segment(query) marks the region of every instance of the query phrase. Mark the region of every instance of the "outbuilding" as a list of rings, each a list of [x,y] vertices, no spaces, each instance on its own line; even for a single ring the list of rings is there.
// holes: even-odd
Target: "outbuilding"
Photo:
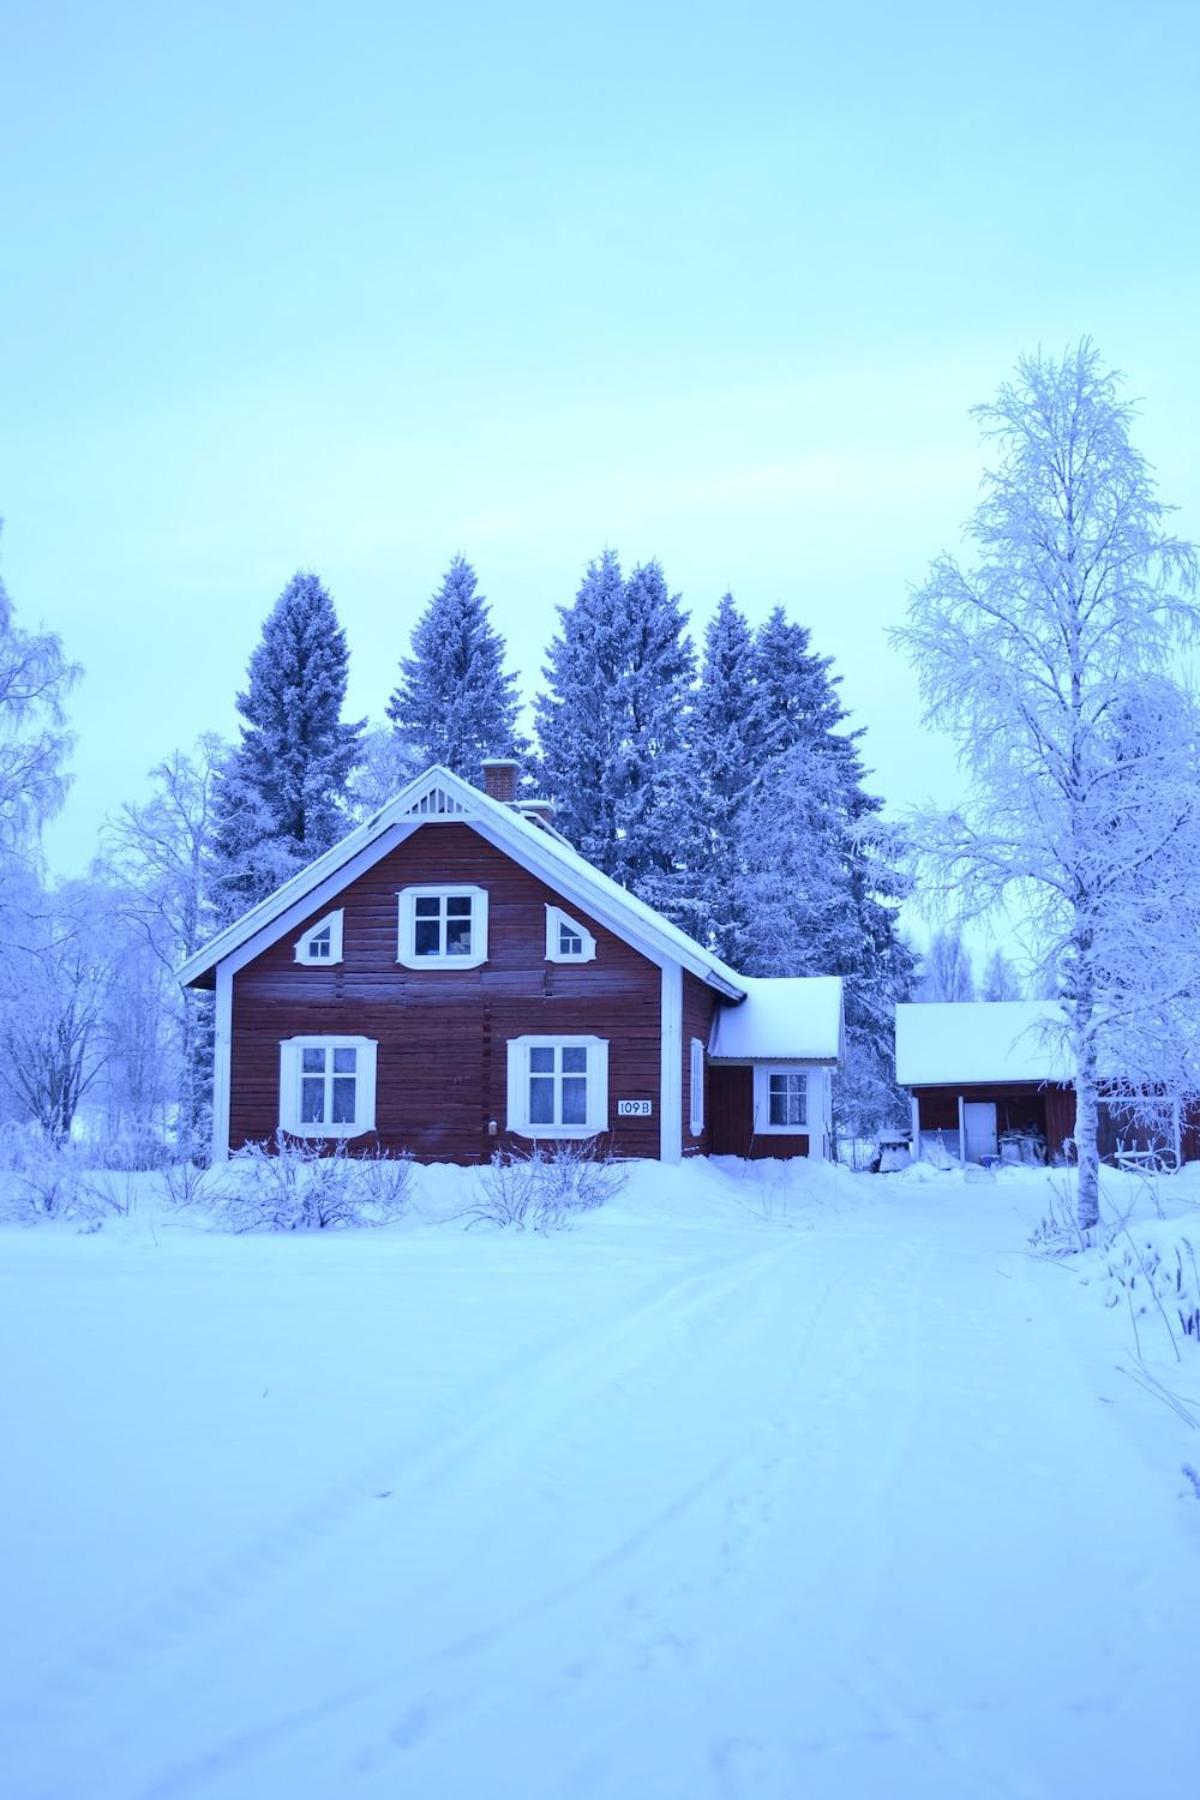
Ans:
[[[903,1003],[896,1008],[896,1061],[898,1082],[910,1092],[913,1157],[944,1153],[965,1164],[992,1158],[1035,1164],[1071,1161],[1074,1152],[1075,1094],[1065,1050],[1065,1023],[1061,1007],[1054,1001]],[[1163,1102],[1164,1124],[1157,1128],[1135,1117],[1123,1099],[1101,1099],[1097,1140],[1103,1158],[1154,1153],[1179,1162],[1189,1152],[1191,1135],[1178,1103]]]

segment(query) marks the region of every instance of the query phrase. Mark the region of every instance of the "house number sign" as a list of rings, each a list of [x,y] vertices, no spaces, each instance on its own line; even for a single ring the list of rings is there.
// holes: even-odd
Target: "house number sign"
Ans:
[[[653,1112],[653,1104],[651,1100],[637,1099],[619,1099],[617,1103],[617,1113],[619,1117],[651,1117]]]

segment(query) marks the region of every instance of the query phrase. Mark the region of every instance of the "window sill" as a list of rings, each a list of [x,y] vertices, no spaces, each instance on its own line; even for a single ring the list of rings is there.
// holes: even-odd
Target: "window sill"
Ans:
[[[401,955],[396,958],[397,965],[414,971],[427,970],[460,970],[478,968],[487,962],[487,955],[483,954],[478,956],[430,956],[409,958]]]
[[[579,1126],[531,1126],[523,1124],[509,1124],[508,1129],[511,1134],[533,1141],[586,1140],[602,1135],[609,1129],[606,1124]]]

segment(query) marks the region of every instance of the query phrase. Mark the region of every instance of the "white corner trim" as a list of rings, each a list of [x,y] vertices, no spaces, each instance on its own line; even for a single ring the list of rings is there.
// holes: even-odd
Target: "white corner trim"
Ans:
[[[230,1145],[231,1077],[233,974],[228,963],[218,965],[215,974],[215,996],[211,1159],[214,1165],[228,1160]]]
[[[303,931],[294,946],[295,961],[302,966],[313,967],[324,967],[340,963],[343,957],[343,930],[344,910],[340,908],[321,917]],[[311,953],[309,946],[327,928],[330,934],[329,954],[325,956]]]
[[[661,977],[660,1064],[660,1159],[665,1163],[679,1163],[682,1158],[682,1070],[683,993],[682,968],[678,962],[663,963]]]
[[[546,960],[561,964],[581,964],[595,959],[597,947],[594,935],[585,927],[556,904],[546,904]],[[559,947],[562,927],[580,939],[582,947],[579,953],[564,953]]]
[[[396,961],[404,967],[415,970],[442,969],[469,969],[479,967],[488,958],[488,895],[486,889],[470,883],[445,882],[407,887],[398,891],[398,947]],[[471,899],[471,953],[467,955],[417,956],[415,949],[415,904],[418,899],[465,896]]]

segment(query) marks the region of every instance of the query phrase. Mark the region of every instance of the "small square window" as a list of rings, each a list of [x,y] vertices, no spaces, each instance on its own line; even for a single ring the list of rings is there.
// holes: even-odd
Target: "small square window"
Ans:
[[[471,886],[444,890],[401,890],[398,961],[408,967],[476,967],[486,959],[487,896],[485,890]]]

